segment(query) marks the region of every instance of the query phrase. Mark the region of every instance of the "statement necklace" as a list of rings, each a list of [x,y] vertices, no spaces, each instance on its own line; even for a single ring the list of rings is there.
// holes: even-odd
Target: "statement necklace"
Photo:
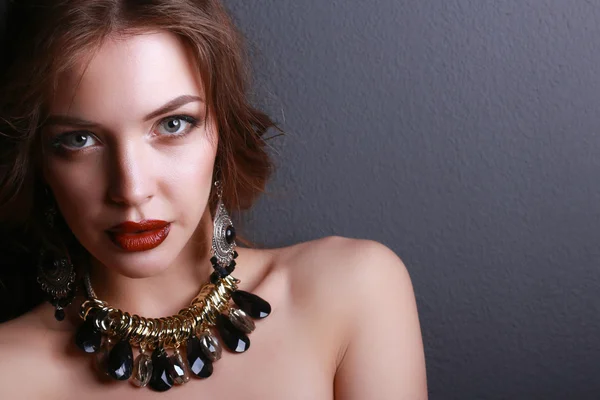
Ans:
[[[211,260],[214,270],[210,277],[210,283],[205,284],[189,306],[172,316],[161,318],[146,318],[120,310],[97,298],[91,284],[88,270],[84,276],[87,299],[82,303],[79,314],[83,321],[76,334],[75,342],[85,353],[94,353],[96,367],[100,373],[122,381],[128,380],[137,387],[147,387],[160,392],[168,390],[176,384],[181,385],[187,383],[192,375],[198,378],[209,378],[213,371],[213,363],[221,358],[222,352],[221,341],[232,353],[243,353],[249,349],[250,341],[247,335],[255,329],[254,319],[266,318],[271,312],[270,304],[258,296],[238,289],[239,280],[230,275],[236,267],[235,231],[222,203],[219,201],[216,215],[212,248],[214,255]],[[134,349],[138,349],[139,354],[134,358]]]
[[[263,319],[271,313],[271,307],[268,302],[253,294],[236,289],[240,281],[230,275],[221,276],[215,271],[211,276],[211,283],[205,284],[189,306],[181,310],[178,314],[162,318],[146,318],[128,313],[113,307],[95,296],[87,273],[84,281],[88,297],[82,304],[79,313],[84,322],[77,331],[75,341],[78,347],[87,353],[95,353],[96,366],[100,373],[118,380],[128,380],[137,387],[149,387],[156,391],[167,391],[175,384],[186,384],[192,375],[201,378],[209,378],[213,371],[213,363],[221,358],[222,350],[221,341],[230,352],[242,353],[249,349],[250,341],[247,335],[255,329],[254,319]],[[139,353],[134,360],[133,348],[139,348]],[[230,305],[232,299],[237,307]]]

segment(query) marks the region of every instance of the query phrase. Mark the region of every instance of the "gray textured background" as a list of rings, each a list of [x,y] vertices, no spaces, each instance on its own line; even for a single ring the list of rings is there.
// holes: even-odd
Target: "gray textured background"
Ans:
[[[273,247],[333,234],[379,240],[402,256],[411,274],[417,296],[425,344],[431,399],[600,399],[600,295],[599,286],[600,181],[600,1],[532,0],[370,0],[298,0],[252,1],[231,0],[226,1],[252,44],[257,75],[257,94],[288,134],[285,139],[275,139],[279,172],[269,187],[271,194],[258,204],[246,225],[251,238]]]

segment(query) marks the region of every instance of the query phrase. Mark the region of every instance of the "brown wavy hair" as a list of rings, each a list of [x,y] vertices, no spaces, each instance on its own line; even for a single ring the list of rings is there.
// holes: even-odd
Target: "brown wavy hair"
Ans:
[[[215,171],[223,185],[223,199],[228,210],[239,212],[249,208],[264,190],[266,182],[273,171],[273,165],[266,150],[265,133],[276,124],[265,114],[252,106],[248,98],[249,79],[247,59],[242,38],[219,0],[26,0],[9,3],[8,25],[0,54],[0,223],[3,231],[0,235],[0,263],[4,264],[0,275],[6,283],[16,276],[31,281],[36,271],[21,262],[26,258],[14,256],[16,244],[33,260],[36,247],[48,237],[42,222],[46,201],[39,166],[39,131],[45,121],[48,100],[56,89],[59,75],[79,62],[89,60],[110,34],[133,34],[151,31],[167,31],[176,35],[194,55],[206,92],[207,107],[216,120],[219,134]],[[215,208],[217,199],[214,190],[209,199],[211,210]],[[9,283],[4,290],[18,290],[19,284]],[[14,299],[14,294],[4,294]]]

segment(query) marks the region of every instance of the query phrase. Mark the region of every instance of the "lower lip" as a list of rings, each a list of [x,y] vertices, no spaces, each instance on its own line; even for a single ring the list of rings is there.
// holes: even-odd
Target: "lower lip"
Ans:
[[[108,234],[114,244],[123,250],[130,252],[139,252],[153,249],[159,246],[168,236],[170,229],[170,224],[167,224],[165,227],[158,229],[135,233],[128,233],[108,232]]]

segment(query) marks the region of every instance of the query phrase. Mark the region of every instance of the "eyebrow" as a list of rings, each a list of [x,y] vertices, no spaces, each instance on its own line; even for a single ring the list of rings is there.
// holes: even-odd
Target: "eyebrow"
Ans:
[[[205,101],[200,97],[191,95],[182,95],[170,101],[158,109],[152,112],[145,117],[144,122],[159,116],[173,111],[181,107],[186,104],[193,102],[201,102]]]
[[[144,117],[144,122],[173,111],[181,107],[186,104],[193,102],[205,102],[200,96],[186,95],[182,95],[168,102],[156,110]],[[53,125],[62,125],[77,126],[87,128],[91,128],[98,127],[98,124],[84,119],[62,115],[51,115],[46,120],[44,126]]]

